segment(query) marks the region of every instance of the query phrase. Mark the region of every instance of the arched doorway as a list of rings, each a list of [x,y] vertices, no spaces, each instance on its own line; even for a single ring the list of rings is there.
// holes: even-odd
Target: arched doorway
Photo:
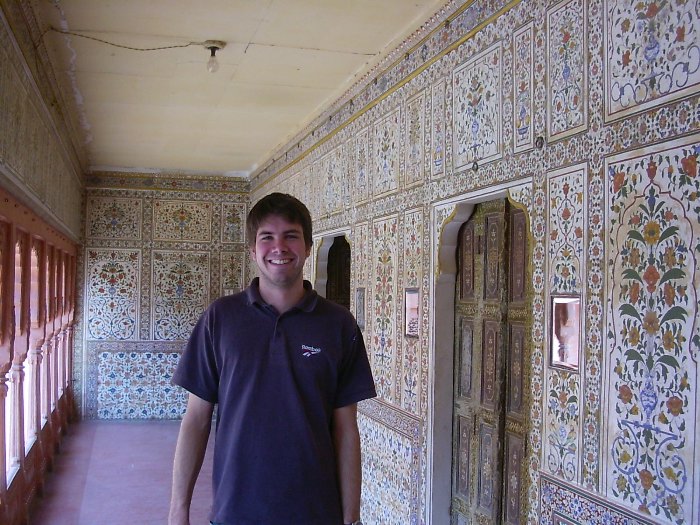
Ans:
[[[351,254],[351,248],[344,235],[340,235],[335,237],[328,253],[326,292],[326,298],[344,306],[349,309],[350,305]]]

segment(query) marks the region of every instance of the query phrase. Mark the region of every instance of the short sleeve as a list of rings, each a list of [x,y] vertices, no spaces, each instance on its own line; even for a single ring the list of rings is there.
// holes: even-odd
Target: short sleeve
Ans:
[[[340,408],[369,398],[376,397],[376,390],[362,334],[359,328],[355,323],[354,335],[346,350],[339,375],[338,388],[334,408]]]
[[[212,335],[212,312],[210,307],[199,319],[193,330],[173,376],[173,384],[180,386],[203,400],[213,403],[217,403],[218,397],[219,374],[217,364],[217,352]]]

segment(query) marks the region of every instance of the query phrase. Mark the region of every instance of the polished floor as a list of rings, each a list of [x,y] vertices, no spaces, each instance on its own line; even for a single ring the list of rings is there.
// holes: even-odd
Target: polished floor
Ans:
[[[64,437],[52,471],[48,475],[43,494],[36,499],[30,513],[29,525],[166,525],[171,487],[172,464],[180,421],[84,421],[69,426],[68,433]],[[195,489],[190,517],[192,525],[208,524],[207,516],[211,502],[211,442]]]

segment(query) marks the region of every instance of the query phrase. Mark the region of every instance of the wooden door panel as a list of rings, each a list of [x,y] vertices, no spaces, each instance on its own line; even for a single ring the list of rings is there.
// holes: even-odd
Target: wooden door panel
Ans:
[[[461,397],[472,398],[472,372],[473,350],[473,342],[474,336],[473,323],[465,318],[460,318],[459,323],[460,328],[459,347],[459,364],[458,395]]]
[[[509,322],[509,341],[508,364],[507,368],[508,380],[507,412],[508,416],[514,416],[518,417],[522,416],[523,402],[523,375],[525,336],[525,325],[521,323],[515,323]]]
[[[497,376],[501,326],[500,322],[491,320],[485,320],[483,326],[481,390],[481,406],[490,410],[495,410],[498,396]]]
[[[493,517],[495,513],[496,504],[499,485],[496,473],[496,463],[498,443],[497,430],[493,425],[482,423],[480,427],[479,437],[478,494],[477,498],[479,510],[488,517]]]
[[[504,521],[508,524],[516,525],[520,523],[521,506],[522,467],[524,459],[524,441],[521,436],[512,432],[506,432],[506,467],[505,500],[505,512]]]

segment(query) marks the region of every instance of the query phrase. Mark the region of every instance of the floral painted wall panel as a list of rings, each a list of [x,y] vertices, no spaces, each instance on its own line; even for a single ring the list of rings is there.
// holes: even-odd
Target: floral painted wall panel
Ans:
[[[643,2],[635,0],[606,1],[605,20],[606,93],[605,116],[608,121],[676,99],[697,91],[700,78],[700,14],[697,1],[678,0]]]
[[[400,164],[400,140],[401,136],[400,115],[400,109],[396,108],[388,113],[374,124],[372,144],[373,149],[372,161],[374,169],[372,174],[373,192],[375,198],[395,191],[398,187]]]
[[[423,182],[425,167],[425,160],[424,156],[425,146],[424,142],[425,130],[425,104],[426,99],[425,92],[421,92],[406,102],[406,129],[404,133],[406,148],[405,188],[414,186]]]
[[[431,126],[431,153],[430,164],[431,176],[434,180],[444,174],[446,129],[445,100],[446,94],[445,83],[445,79],[441,79],[433,85],[431,91],[431,109],[432,113]]]
[[[396,387],[395,368],[397,337],[396,320],[395,312],[401,301],[397,300],[398,292],[398,216],[375,220],[372,224],[372,284],[370,302],[371,307],[368,311],[372,316],[372,334],[369,346],[369,351],[378,397],[390,403],[394,403]]]
[[[86,271],[88,285],[85,290],[86,316],[86,338],[96,340],[127,340],[135,338],[138,324],[138,301],[140,284],[139,273],[141,258],[141,250],[103,249],[87,248]]]
[[[97,361],[97,416],[101,419],[174,419],[182,417],[186,408],[187,394],[183,389],[173,386],[171,380],[179,359],[181,342],[177,344],[177,348],[169,347],[156,349],[153,343],[149,349],[136,342],[124,343],[105,342],[96,344],[94,349]]]
[[[247,284],[244,280],[245,276],[245,260],[248,256],[246,252],[238,251],[224,251],[220,253],[221,289],[221,295],[229,295],[239,292],[245,288]]]
[[[533,63],[534,56],[533,52],[534,26],[532,21],[516,31],[513,35],[513,45],[514,91],[513,95],[514,123],[514,152],[524,151],[533,147],[534,142],[533,97],[534,82]]]
[[[170,340],[187,339],[201,314],[209,303],[210,282],[209,252],[187,252],[153,251],[153,266],[152,289],[153,305],[152,316],[154,327],[153,340]]]
[[[548,211],[549,234],[547,245],[548,279],[548,290],[551,295],[574,295],[581,299],[586,274],[584,253],[586,224],[584,219],[586,206],[585,185],[587,178],[586,164],[549,172],[547,182],[549,206]],[[545,415],[545,464],[549,473],[570,482],[580,482],[581,440],[581,379],[579,373],[582,357],[578,356],[575,360],[576,372],[551,367],[553,360],[550,349],[547,372],[547,399]],[[578,335],[583,331],[579,320]],[[554,316],[550,306],[549,318]]]
[[[400,400],[400,406],[405,410],[417,415],[420,413],[420,383],[423,346],[422,342],[425,337],[425,329],[416,328],[419,337],[403,337],[403,350],[401,358],[401,369],[398,374],[401,381],[397,394]],[[422,281],[423,241],[424,226],[422,208],[405,212],[403,220],[403,288],[413,288],[419,290],[419,298],[422,302],[425,292],[421,290]],[[423,321],[420,317],[414,320],[420,325]],[[402,324],[407,323],[404,318]]]
[[[587,99],[586,95],[587,86],[586,37],[587,33],[585,4],[583,0],[566,0],[554,6],[547,12],[547,80],[548,84],[547,89],[547,128],[550,139],[560,138],[584,130],[587,125]]]
[[[246,204],[242,203],[223,202],[221,205],[221,242],[226,244],[231,243],[241,243],[245,242],[245,222],[247,214]]]
[[[153,240],[178,241],[192,241],[207,242],[211,240],[211,204],[207,202],[189,201],[177,201],[155,200],[153,220],[154,229]]]
[[[500,43],[492,46],[455,70],[452,76],[453,100],[453,135],[454,145],[452,149],[454,169],[458,170],[476,161],[480,163],[498,158],[502,155],[502,128],[501,49]]]
[[[581,294],[585,272],[584,250],[585,246],[584,233],[586,229],[584,218],[586,207],[584,185],[587,179],[587,170],[585,164],[550,173],[548,179],[549,213],[548,269],[550,294]]]
[[[610,295],[608,310],[608,370],[609,376],[607,493],[609,497],[666,523],[692,523],[698,521],[700,504],[697,484],[700,452],[698,416],[700,332],[698,292],[700,287],[700,178],[697,163],[700,152],[700,136],[696,136],[610,158],[605,162],[608,179],[607,208],[609,216],[608,263],[608,288]]]
[[[355,135],[355,186],[353,198],[359,203],[365,202],[369,197],[372,186],[370,178],[370,153],[369,132],[367,128],[364,128]]]
[[[371,472],[371,476],[363,476],[362,517],[366,523],[393,525],[403,525],[417,522],[415,495],[416,489],[415,476],[416,460],[413,443],[410,437],[371,418],[360,415],[358,421],[362,443],[363,472]]]
[[[137,240],[141,238],[142,215],[143,201],[139,198],[128,199],[120,198],[88,197],[87,202],[87,223],[88,227],[87,236],[91,238],[118,239],[126,239]]]

